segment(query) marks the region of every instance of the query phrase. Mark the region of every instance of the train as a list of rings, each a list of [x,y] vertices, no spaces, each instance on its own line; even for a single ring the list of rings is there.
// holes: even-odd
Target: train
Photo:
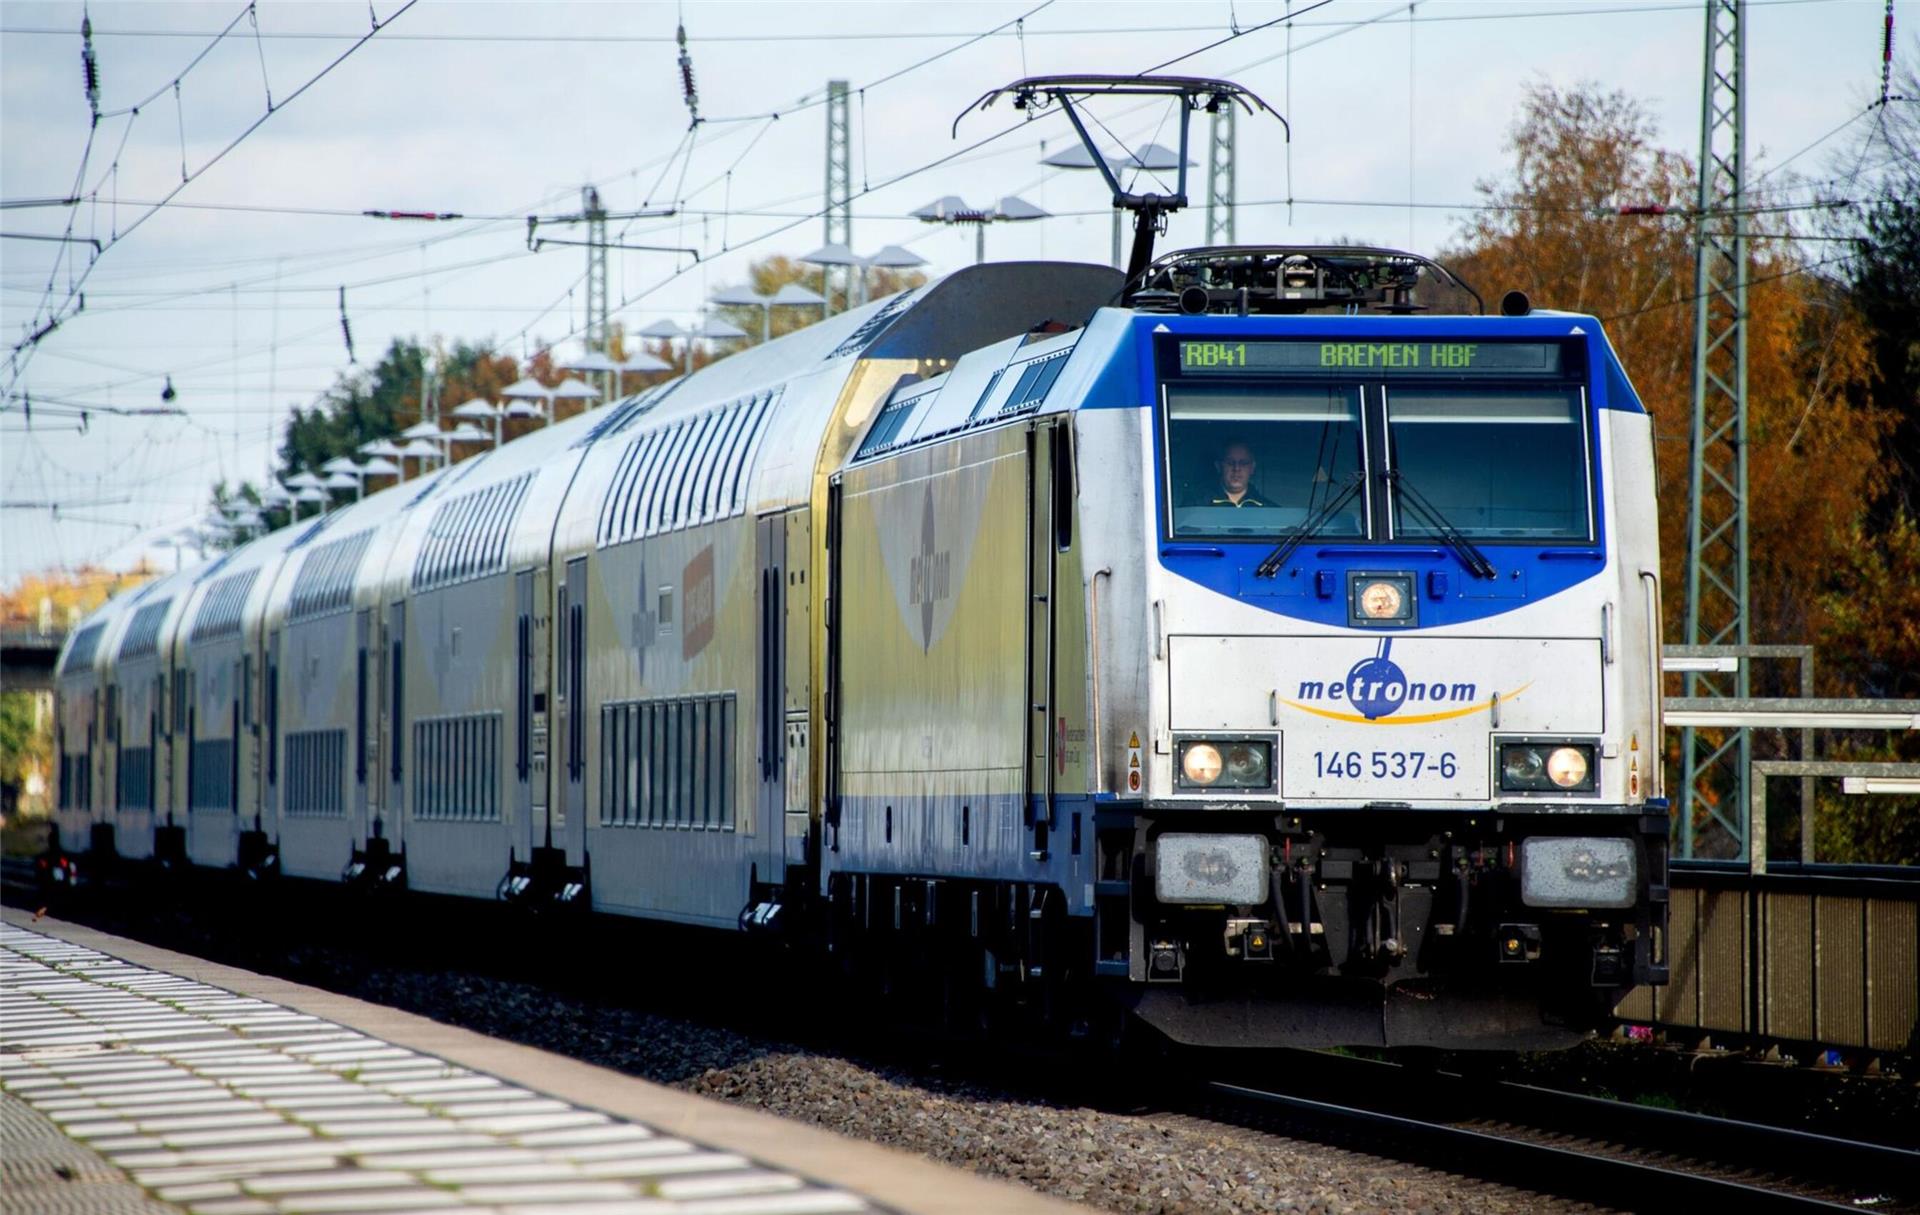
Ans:
[[[131,861],[515,903],[538,915],[639,916],[780,941],[829,982],[849,975],[938,990],[947,1006],[1082,1033],[1110,1018],[1198,1046],[1554,1048],[1591,1035],[1634,988],[1664,982],[1668,815],[1661,785],[1659,562],[1651,420],[1598,320],[1507,299],[1496,312],[1421,303],[1465,286],[1424,257],[1386,249],[1234,245],[1169,253],[1132,280],[1105,265],[984,263],[848,311],[245,544],[114,598],[73,631],[57,667],[57,835],[42,868],[61,882]]]

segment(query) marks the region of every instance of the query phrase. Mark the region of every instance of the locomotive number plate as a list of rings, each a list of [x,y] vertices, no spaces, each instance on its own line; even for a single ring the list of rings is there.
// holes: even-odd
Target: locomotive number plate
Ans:
[[[1437,779],[1451,781],[1459,774],[1459,757],[1451,750],[1383,750],[1361,751],[1317,750],[1313,752],[1314,776],[1319,781],[1348,779],[1377,781],[1396,780],[1416,781]]]

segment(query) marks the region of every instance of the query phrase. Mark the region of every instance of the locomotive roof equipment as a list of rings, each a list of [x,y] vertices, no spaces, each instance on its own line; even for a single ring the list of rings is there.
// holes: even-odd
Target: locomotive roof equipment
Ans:
[[[1190,113],[1196,109],[1215,114],[1224,106],[1238,105],[1251,115],[1264,111],[1280,121],[1290,140],[1290,126],[1282,116],[1257,95],[1233,82],[1205,77],[1089,74],[1030,76],[989,91],[961,113],[987,109],[1001,95],[1011,95],[1013,107],[1033,115],[1056,103],[1065,113],[1112,193],[1114,206],[1135,212],[1134,239],[1126,272],[1127,290],[1131,290],[1151,262],[1155,236],[1165,230],[1167,215],[1188,206],[1187,185]],[[1173,194],[1134,193],[1123,186],[1085,125],[1080,107],[1091,98],[1122,96],[1163,97],[1178,103],[1179,139],[1176,185]]]

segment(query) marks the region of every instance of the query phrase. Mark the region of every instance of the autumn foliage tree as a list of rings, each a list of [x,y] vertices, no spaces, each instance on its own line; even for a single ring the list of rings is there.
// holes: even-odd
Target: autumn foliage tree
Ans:
[[[0,628],[26,633],[59,633],[70,629],[114,594],[133,588],[155,576],[158,571],[143,561],[130,570],[116,571],[93,566],[28,575],[0,594]],[[52,709],[50,693],[8,689],[0,692],[0,812],[9,813],[21,806],[37,811],[47,809],[45,789],[52,762]]]
[[[1752,243],[1748,301],[1748,420],[1749,624],[1754,642],[1813,643],[1820,657],[1823,694],[1914,695],[1920,691],[1920,537],[1907,485],[1920,485],[1911,435],[1920,434],[1920,295],[1920,158],[1908,157],[1864,212],[1860,257],[1811,259],[1792,238],[1792,211],[1771,214]],[[1682,641],[1693,357],[1693,247],[1687,219],[1698,189],[1695,165],[1661,146],[1645,110],[1621,92],[1539,85],[1528,92],[1511,136],[1511,172],[1479,186],[1483,205],[1463,226],[1445,259],[1485,292],[1524,289],[1538,307],[1594,314],[1601,320],[1654,419],[1667,641]],[[1920,818],[1868,800],[1822,793],[1817,845],[1822,860],[1920,860]],[[1894,757],[1883,736],[1825,735],[1821,756]],[[1792,694],[1792,671],[1761,664],[1753,668],[1755,694]],[[1797,848],[1797,816],[1773,831],[1783,847]],[[1757,738],[1757,754],[1778,753],[1784,738]]]
[[[1600,318],[1655,422],[1667,639],[1677,642],[1683,634],[1693,335],[1693,251],[1689,224],[1657,212],[1690,210],[1697,186],[1694,167],[1684,156],[1658,147],[1654,125],[1640,106],[1621,92],[1539,85],[1529,91],[1512,135],[1511,175],[1478,186],[1484,205],[1465,226],[1445,259],[1485,291],[1525,290],[1538,307],[1590,313]],[[1857,391],[1869,379],[1867,331],[1839,283],[1812,273],[1789,241],[1754,241],[1748,318],[1750,629],[1755,642],[1818,641],[1834,622],[1821,593],[1848,550],[1863,507],[1884,485],[1889,417]]]

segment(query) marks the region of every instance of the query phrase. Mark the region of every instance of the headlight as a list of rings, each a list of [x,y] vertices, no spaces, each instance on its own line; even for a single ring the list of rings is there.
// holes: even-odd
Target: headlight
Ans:
[[[1224,774],[1228,784],[1244,787],[1263,787],[1270,784],[1268,755],[1265,744],[1237,743],[1227,747]]]
[[[1347,602],[1349,625],[1360,626],[1415,625],[1414,575],[1401,573],[1374,573],[1363,571],[1350,571],[1347,576]]]
[[[1183,750],[1181,766],[1188,783],[1204,786],[1212,785],[1218,780],[1223,770],[1222,758],[1218,749],[1211,744],[1203,742],[1188,743]]]
[[[1404,598],[1401,588],[1393,582],[1375,581],[1364,585],[1359,594],[1359,601],[1363,614],[1372,619],[1395,619],[1402,615]]]
[[[1177,742],[1179,762],[1177,784],[1184,788],[1262,790],[1273,788],[1272,742],[1268,740],[1185,739]]]
[[[1558,747],[1547,757],[1546,770],[1549,779],[1557,786],[1565,790],[1585,786],[1590,766],[1587,757],[1578,747]]]
[[[1511,792],[1592,792],[1595,788],[1593,765],[1594,745],[1587,743],[1503,743],[1499,750],[1500,789]]]
[[[1521,899],[1527,906],[1551,908],[1620,908],[1632,906],[1637,892],[1637,857],[1632,841],[1620,838],[1530,837],[1521,843]]]

